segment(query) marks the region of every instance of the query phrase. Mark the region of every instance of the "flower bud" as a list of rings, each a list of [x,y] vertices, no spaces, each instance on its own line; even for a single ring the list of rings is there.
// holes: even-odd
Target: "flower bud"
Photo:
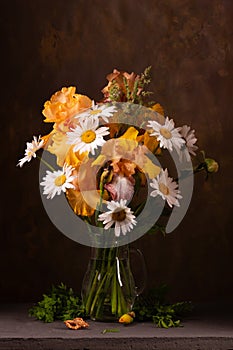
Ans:
[[[210,173],[216,173],[218,171],[219,167],[218,163],[213,159],[209,158],[206,158],[205,161],[205,163],[207,167],[207,171]]]

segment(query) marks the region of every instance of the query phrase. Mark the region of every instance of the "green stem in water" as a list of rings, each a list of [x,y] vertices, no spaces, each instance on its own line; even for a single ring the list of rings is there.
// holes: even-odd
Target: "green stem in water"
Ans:
[[[95,276],[93,280],[92,286],[88,294],[88,298],[85,304],[85,309],[87,314],[91,313],[90,312],[91,307],[92,303],[92,299],[94,295],[96,288],[99,274],[98,269],[95,274]]]
[[[119,284],[117,286],[117,313],[118,317],[123,316],[121,315],[126,312],[122,311],[125,309],[123,305],[122,306],[123,302],[123,296],[121,288]]]
[[[109,273],[107,272],[103,278],[101,282],[94,298],[91,306],[90,313],[92,314],[94,310],[95,304],[97,303],[98,299],[99,298],[104,284],[106,279],[107,279],[107,277]]]
[[[125,256],[118,256],[119,251],[119,247],[112,247],[110,248],[98,248],[96,252],[96,256],[91,267],[90,281],[86,290],[86,296],[84,302],[86,313],[92,318],[96,320],[101,320],[105,319],[105,316],[111,318],[111,317],[116,318],[129,311],[129,305],[131,298],[134,297],[133,292],[129,289],[135,287],[131,285],[131,276],[126,273],[129,267]],[[128,257],[129,251],[127,255]]]
[[[103,308],[105,304],[105,300],[111,284],[113,275],[112,274],[112,270],[105,274],[107,275],[106,281],[103,287],[102,292],[99,299],[97,304],[98,306],[95,315],[97,320],[98,319],[99,319],[101,315],[100,311],[104,309]]]
[[[124,287],[126,291],[126,294],[129,296],[131,294],[130,289],[130,276],[127,276],[126,273],[124,263],[123,261],[120,261],[120,269],[124,283]]]
[[[111,308],[113,316],[115,313],[116,315],[117,307],[117,280],[116,273],[114,273],[112,279],[112,286],[111,303]]]

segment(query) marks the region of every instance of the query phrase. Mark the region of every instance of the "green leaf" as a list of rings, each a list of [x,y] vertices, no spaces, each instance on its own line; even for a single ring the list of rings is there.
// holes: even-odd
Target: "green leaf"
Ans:
[[[138,297],[134,306],[134,311],[136,315],[136,321],[151,321],[155,323],[157,327],[164,328],[176,327],[181,326],[181,317],[192,311],[192,306],[191,302],[179,302],[172,304],[167,302],[165,296],[168,290],[167,284],[163,284],[157,288],[150,290],[146,295],[142,295]]]
[[[104,329],[101,333],[103,334],[111,332],[119,332],[119,329],[115,328],[111,329]]]
[[[75,294],[72,288],[68,288],[65,284],[61,283],[60,285],[56,286],[52,286],[48,294],[43,294],[43,299],[31,308],[29,310],[29,315],[38,319],[45,322],[52,322],[56,320],[63,320],[71,319],[77,317],[85,317],[85,311],[79,296]]]

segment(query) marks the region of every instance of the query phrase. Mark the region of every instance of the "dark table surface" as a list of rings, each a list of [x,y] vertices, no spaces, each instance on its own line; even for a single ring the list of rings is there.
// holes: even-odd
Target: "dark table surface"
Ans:
[[[166,329],[157,328],[153,323],[139,323],[135,322],[130,325],[126,326],[117,323],[108,323],[89,321],[89,328],[80,330],[69,330],[62,321],[58,321],[51,323],[44,323],[28,316],[28,310],[31,304],[8,304],[0,305],[0,350],[23,349],[45,349],[86,350],[121,349],[125,350],[130,349],[141,349],[145,350],[150,349],[170,350],[177,349],[188,349],[229,350],[233,350],[233,307],[227,303],[223,305],[209,304],[195,306],[194,310],[188,317],[183,320],[181,327]],[[102,333],[106,329],[112,329],[116,329],[116,332]]]

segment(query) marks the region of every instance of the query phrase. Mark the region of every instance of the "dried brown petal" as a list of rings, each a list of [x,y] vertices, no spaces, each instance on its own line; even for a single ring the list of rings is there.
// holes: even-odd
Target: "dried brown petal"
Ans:
[[[77,329],[86,328],[90,327],[88,326],[90,325],[81,318],[75,318],[72,320],[68,320],[64,321],[65,325],[70,329],[76,330]]]

